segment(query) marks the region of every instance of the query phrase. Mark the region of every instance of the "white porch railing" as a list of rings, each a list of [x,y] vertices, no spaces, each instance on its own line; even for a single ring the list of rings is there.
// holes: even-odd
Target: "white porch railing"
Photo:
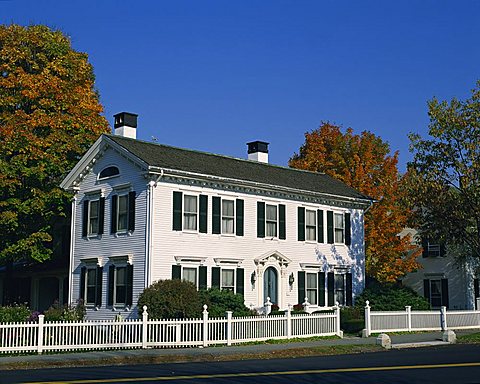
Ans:
[[[204,346],[219,344],[235,344],[272,339],[285,339],[318,336],[342,335],[340,328],[340,311],[338,307],[324,313],[304,314],[291,314],[291,306],[284,315],[261,317],[232,317],[232,312],[228,312],[225,318],[209,318],[206,305],[204,306],[203,317],[198,319],[186,319],[152,320],[148,318],[147,308],[144,307],[142,319],[131,320],[65,322],[44,322],[44,316],[40,314],[38,323],[10,323],[0,324],[0,353],[13,353],[55,351],[98,349],[139,348],[170,348]]]
[[[367,337],[373,333],[411,331],[443,331],[449,329],[471,329],[480,328],[480,310],[451,311],[447,311],[446,307],[441,307],[441,310],[421,311],[412,311],[410,306],[406,306],[404,311],[372,311],[369,305],[369,301],[366,301],[365,312],[365,332]]]

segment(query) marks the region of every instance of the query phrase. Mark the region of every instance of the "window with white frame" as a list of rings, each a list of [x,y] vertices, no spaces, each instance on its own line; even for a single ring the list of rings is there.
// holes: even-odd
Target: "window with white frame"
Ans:
[[[95,200],[89,200],[88,203],[88,235],[98,234],[99,232],[100,207],[100,203],[99,199]]]
[[[344,243],[344,215],[341,213],[335,213],[334,216],[334,229],[335,243]]]
[[[183,218],[184,216],[183,225],[183,230],[191,230],[196,231],[198,227],[197,225],[198,221],[198,197],[190,195],[184,195]]]
[[[307,241],[316,241],[317,226],[316,225],[317,214],[316,211],[310,210],[306,210],[305,213],[305,237]]]
[[[96,267],[86,267],[85,284],[85,304],[89,306],[90,305],[95,305],[97,298],[97,269]]]
[[[346,305],[346,301],[345,288],[346,285],[345,280],[346,275],[344,274],[335,274],[335,301],[337,301],[341,306]]]
[[[127,231],[128,227],[128,194],[123,194],[118,196],[117,220],[117,232]]]
[[[195,267],[183,267],[182,270],[182,279],[186,281],[192,282],[196,286],[198,287],[197,278],[197,268]]]
[[[229,290],[233,292],[235,292],[235,269],[228,269],[222,268],[221,271],[221,281],[220,286],[222,290]]]
[[[234,234],[235,226],[235,205],[233,200],[222,199],[222,209],[221,213],[222,219],[222,234]]]
[[[126,305],[127,283],[127,266],[120,266],[115,268],[115,272],[114,297],[114,305],[118,306],[121,305]]]
[[[277,207],[276,205],[272,205],[266,204],[266,234],[264,234],[268,237],[277,237]]]
[[[306,282],[305,286],[306,292],[306,296],[307,298],[309,303],[313,305],[317,305],[318,303],[318,277],[317,273],[306,273]]]
[[[442,284],[440,279],[436,280],[430,280],[430,303],[433,309],[434,308],[438,308],[442,306]]]

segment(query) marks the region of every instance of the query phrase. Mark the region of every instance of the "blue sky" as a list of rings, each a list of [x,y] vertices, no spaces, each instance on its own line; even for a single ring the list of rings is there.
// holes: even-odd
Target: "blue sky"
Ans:
[[[121,111],[139,113],[138,138],[150,141],[153,135],[161,143],[240,157],[246,157],[246,142],[259,139],[270,142],[270,162],[284,166],[304,141],[304,133],[318,127],[321,121],[329,121],[359,132],[368,129],[388,141],[393,150],[400,150],[400,169],[411,157],[408,151],[408,132],[426,133],[428,122],[426,101],[435,96],[441,99],[466,98],[480,76],[480,1],[440,1],[436,0],[394,1],[326,1],[264,1],[202,0],[150,1],[44,1],[0,0],[0,24],[45,24],[70,36],[74,49],[88,53],[95,70],[97,87],[108,119],[112,125],[112,115]]]

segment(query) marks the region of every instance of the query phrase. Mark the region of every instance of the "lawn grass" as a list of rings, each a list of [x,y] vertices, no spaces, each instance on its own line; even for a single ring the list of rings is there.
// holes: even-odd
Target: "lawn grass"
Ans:
[[[459,335],[457,338],[457,342],[460,343],[480,343],[480,332],[476,332],[478,333],[474,333],[463,335]]]

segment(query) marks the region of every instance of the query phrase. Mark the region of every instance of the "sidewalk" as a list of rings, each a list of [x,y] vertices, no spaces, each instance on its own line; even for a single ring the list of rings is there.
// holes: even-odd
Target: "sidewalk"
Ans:
[[[144,363],[152,362],[156,359],[164,359],[170,362],[207,358],[211,360],[228,357],[234,359],[237,354],[239,358],[246,356],[250,358],[255,358],[255,354],[274,354],[280,351],[320,347],[376,345],[376,337],[364,338],[347,336],[342,339],[326,339],[311,341],[274,344],[258,344],[252,345],[222,346],[203,348],[146,349],[115,350],[101,351],[84,351],[72,353],[66,353],[35,355],[22,355],[0,356],[0,370],[10,368],[18,364],[19,368],[31,366],[44,366],[75,365],[79,362],[83,365],[96,364],[113,364],[121,362],[126,363],[130,361],[140,363],[143,359]],[[416,346],[435,345],[434,341],[442,340],[442,332],[433,332],[429,333],[417,333],[394,335],[390,335],[393,347],[397,344],[411,344],[412,348]],[[470,333],[460,331],[456,334]]]

